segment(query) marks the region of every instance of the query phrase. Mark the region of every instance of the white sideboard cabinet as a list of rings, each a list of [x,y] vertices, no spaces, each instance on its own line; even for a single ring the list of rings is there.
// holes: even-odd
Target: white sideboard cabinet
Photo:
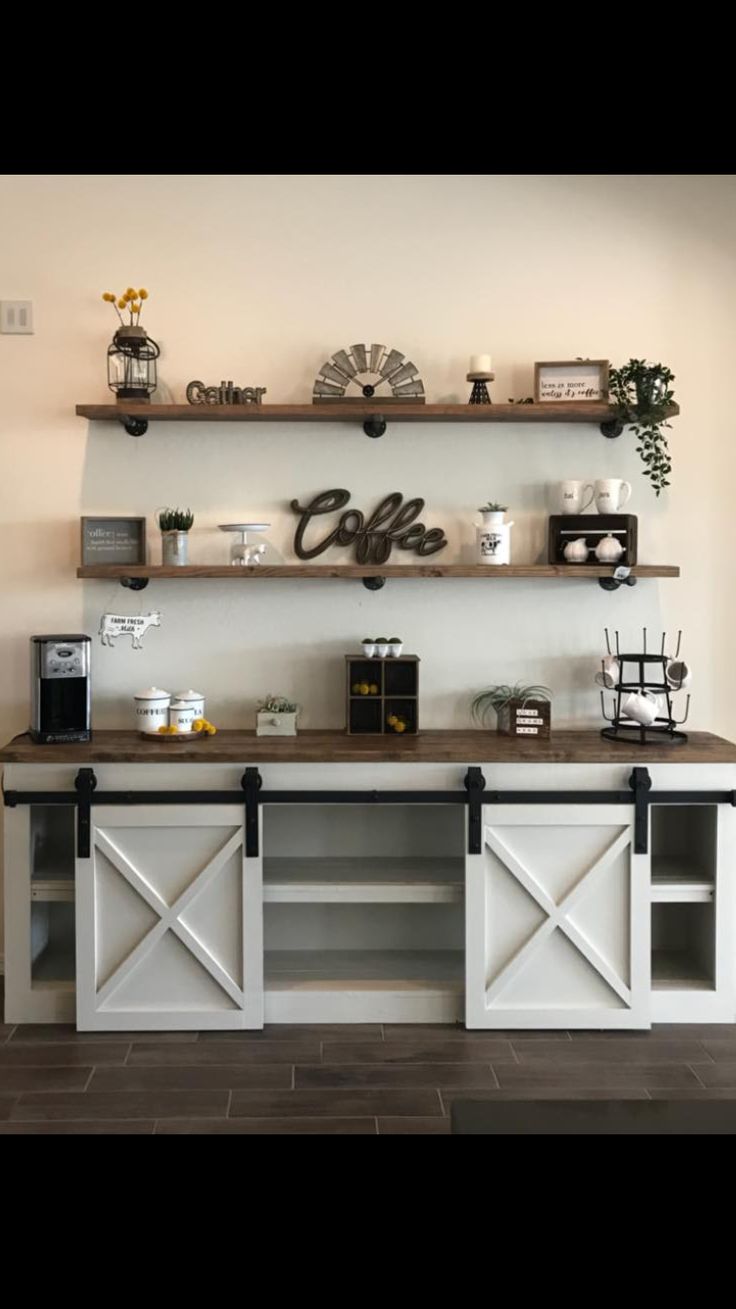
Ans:
[[[655,1022],[736,1022],[736,748],[722,741],[717,749],[670,751],[664,763],[603,745],[582,763],[555,738],[508,762],[493,734],[423,734],[412,746],[374,744],[375,758],[363,759],[364,742],[349,744],[350,758],[331,761],[308,740],[236,740],[203,758],[165,755],[116,759],[103,734],[65,761],[48,746],[39,762],[30,745],[5,762],[5,1021],[75,1022],[80,1030],[257,1029],[265,1023],[456,1022],[477,1029],[645,1029]],[[79,804],[80,768],[93,769],[95,789]],[[633,768],[646,768],[647,790],[637,798],[629,783]],[[483,778],[474,795],[466,784],[473,768]]]

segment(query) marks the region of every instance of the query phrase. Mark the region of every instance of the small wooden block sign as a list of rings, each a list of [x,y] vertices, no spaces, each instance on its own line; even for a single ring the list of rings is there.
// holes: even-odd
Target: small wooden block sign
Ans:
[[[512,700],[498,712],[498,734],[516,737],[534,737],[549,739],[551,727],[551,706],[548,701]]]
[[[146,521],[145,517],[81,517],[81,565],[108,564],[146,564]]]
[[[535,363],[534,398],[536,403],[555,403],[568,404],[572,402],[597,403],[608,401],[609,361],[605,360],[578,359],[570,361],[551,361]]]

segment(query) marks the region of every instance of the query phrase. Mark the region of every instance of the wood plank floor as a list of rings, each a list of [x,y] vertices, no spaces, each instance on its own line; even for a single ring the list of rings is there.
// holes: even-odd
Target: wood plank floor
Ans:
[[[557,1032],[470,1032],[453,1025],[268,1026],[262,1033],[78,1033],[69,1026],[0,1025],[0,1134],[447,1134],[453,1098],[527,1099],[534,1098],[736,1099],[736,1025],[659,1026],[643,1033]]]

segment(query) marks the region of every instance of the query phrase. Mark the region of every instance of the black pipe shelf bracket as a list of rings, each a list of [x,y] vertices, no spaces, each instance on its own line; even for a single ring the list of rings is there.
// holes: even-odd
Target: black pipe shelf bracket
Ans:
[[[606,591],[617,591],[623,584],[632,587],[636,585],[637,581],[636,577],[630,575],[632,570],[626,566],[622,565],[615,568],[611,576],[598,578],[599,586]]]
[[[376,413],[365,419],[363,423],[363,430],[368,437],[373,438],[378,438],[385,434],[387,427],[386,420],[382,414]]]
[[[127,433],[132,436],[137,437],[143,436],[148,431],[148,420],[143,418],[126,415],[121,415],[119,420]]]
[[[624,425],[619,418],[605,421],[600,424],[601,434],[605,437],[610,439],[620,437],[624,430]]]
[[[385,577],[376,575],[376,576],[363,577],[362,581],[365,588],[371,591],[376,591],[382,589],[385,585],[386,580]]]
[[[149,579],[145,577],[132,577],[127,576],[119,578],[120,586],[136,591],[142,591],[149,585]]]

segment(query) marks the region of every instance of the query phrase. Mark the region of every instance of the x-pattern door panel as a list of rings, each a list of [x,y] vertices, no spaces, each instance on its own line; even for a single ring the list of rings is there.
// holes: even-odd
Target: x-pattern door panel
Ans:
[[[633,853],[633,808],[629,806],[502,805],[484,807],[483,852],[467,859],[467,982],[466,1019],[468,1027],[643,1028],[650,1026],[649,857]]]
[[[260,859],[245,859],[243,809],[239,806],[150,806],[92,808],[91,858],[77,860],[77,1025],[80,1030],[191,1028],[232,1029],[263,1026],[262,873]]]

